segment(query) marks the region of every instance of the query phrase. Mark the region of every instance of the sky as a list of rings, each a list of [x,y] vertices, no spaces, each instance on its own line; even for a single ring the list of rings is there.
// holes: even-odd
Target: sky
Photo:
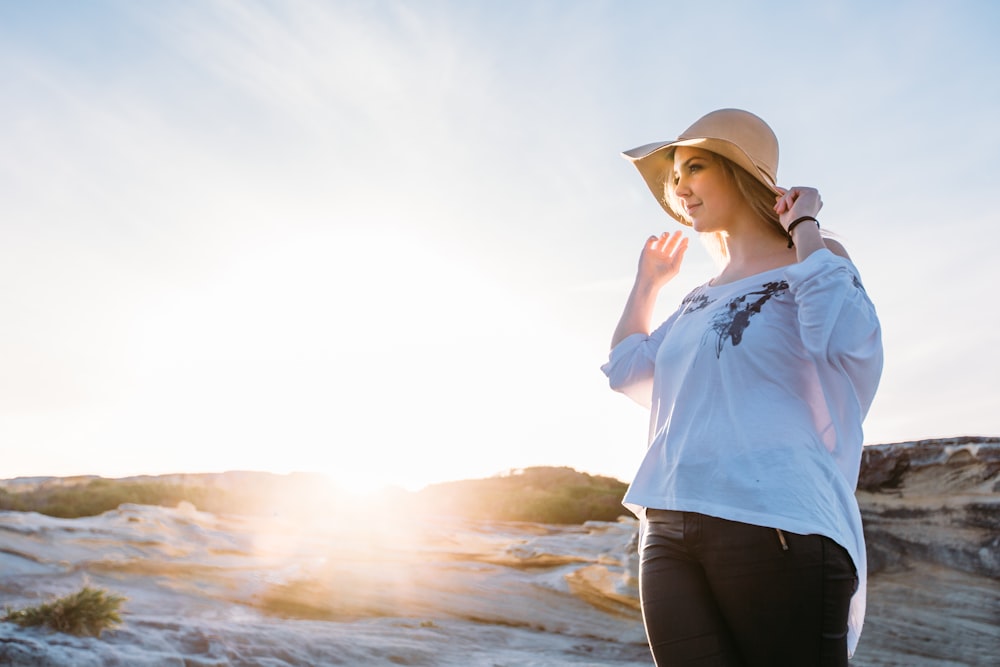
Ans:
[[[866,444],[963,435],[1000,435],[1000,308],[989,305],[1000,278],[995,182],[1000,174],[1000,5],[992,2],[489,1],[208,1],[162,3],[0,1],[0,477],[92,474],[106,476],[235,470],[316,471],[356,490],[489,476],[528,466],[553,465],[629,480],[646,446],[647,411],[610,391],[600,370],[645,238],[675,228],[620,151],[675,136],[710,109],[742,107],[766,119],[781,141],[779,184],[817,186],[825,201],[820,220],[849,248],[881,318],[886,356],[882,385],[864,427]],[[680,276],[660,293],[659,319],[717,270],[706,252],[694,242]]]

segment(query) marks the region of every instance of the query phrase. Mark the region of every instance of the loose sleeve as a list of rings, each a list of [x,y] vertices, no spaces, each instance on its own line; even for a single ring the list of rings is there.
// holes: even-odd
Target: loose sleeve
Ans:
[[[861,423],[869,410],[879,383],[883,364],[883,352],[880,326],[875,309],[863,287],[854,265],[848,260],[822,248],[801,262],[790,266],[786,272],[789,288],[796,302],[801,339],[807,352],[816,362],[832,423],[838,425],[837,433],[826,443],[848,480],[856,487],[863,437]]]
[[[634,333],[621,340],[611,351],[607,362],[600,368],[608,378],[610,386],[614,390],[624,394],[643,406],[649,408],[651,404],[656,355],[666,333],[679,315],[680,309],[650,334]]]

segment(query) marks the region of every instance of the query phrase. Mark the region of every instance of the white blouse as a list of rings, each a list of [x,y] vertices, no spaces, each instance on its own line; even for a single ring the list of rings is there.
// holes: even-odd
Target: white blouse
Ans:
[[[649,446],[623,502],[641,518],[643,507],[687,511],[804,534],[821,534],[834,540],[850,553],[858,573],[859,587],[850,604],[848,651],[854,653],[863,623],[866,585],[866,556],[860,514],[855,497],[863,441],[862,422],[872,402],[881,374],[883,358],[879,320],[852,263],[823,248],[800,262],[718,286],[704,285],[689,293],[676,312],[651,334],[632,334],[616,345],[603,369],[614,389],[651,408]]]

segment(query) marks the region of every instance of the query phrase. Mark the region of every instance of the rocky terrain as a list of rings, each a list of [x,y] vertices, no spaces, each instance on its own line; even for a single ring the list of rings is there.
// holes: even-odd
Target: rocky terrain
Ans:
[[[872,446],[865,449],[857,495],[864,519],[870,572],[867,620],[854,663],[858,665],[947,666],[1000,664],[1000,456],[1000,438],[957,438]]]
[[[528,667],[649,665],[636,598],[635,522],[628,519],[573,525],[408,516],[397,508],[307,516],[289,515],[280,508],[264,516],[211,515],[185,503],[173,508],[128,504],[97,516],[63,520],[30,512],[0,512],[0,606],[19,608],[91,584],[125,595],[124,626],[97,639],[72,637],[0,622],[0,665],[126,665],[220,667],[228,665],[441,665]],[[866,526],[870,567],[868,616],[853,666],[968,667],[998,664],[1000,637],[1000,438],[957,438],[866,447],[858,493]],[[66,483],[37,478],[0,484],[7,489]]]

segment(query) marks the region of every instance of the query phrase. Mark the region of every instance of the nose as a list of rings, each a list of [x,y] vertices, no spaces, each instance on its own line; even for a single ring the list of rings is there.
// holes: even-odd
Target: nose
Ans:
[[[679,197],[685,197],[690,195],[691,191],[688,185],[687,178],[682,174],[675,179],[674,189],[675,194]]]

